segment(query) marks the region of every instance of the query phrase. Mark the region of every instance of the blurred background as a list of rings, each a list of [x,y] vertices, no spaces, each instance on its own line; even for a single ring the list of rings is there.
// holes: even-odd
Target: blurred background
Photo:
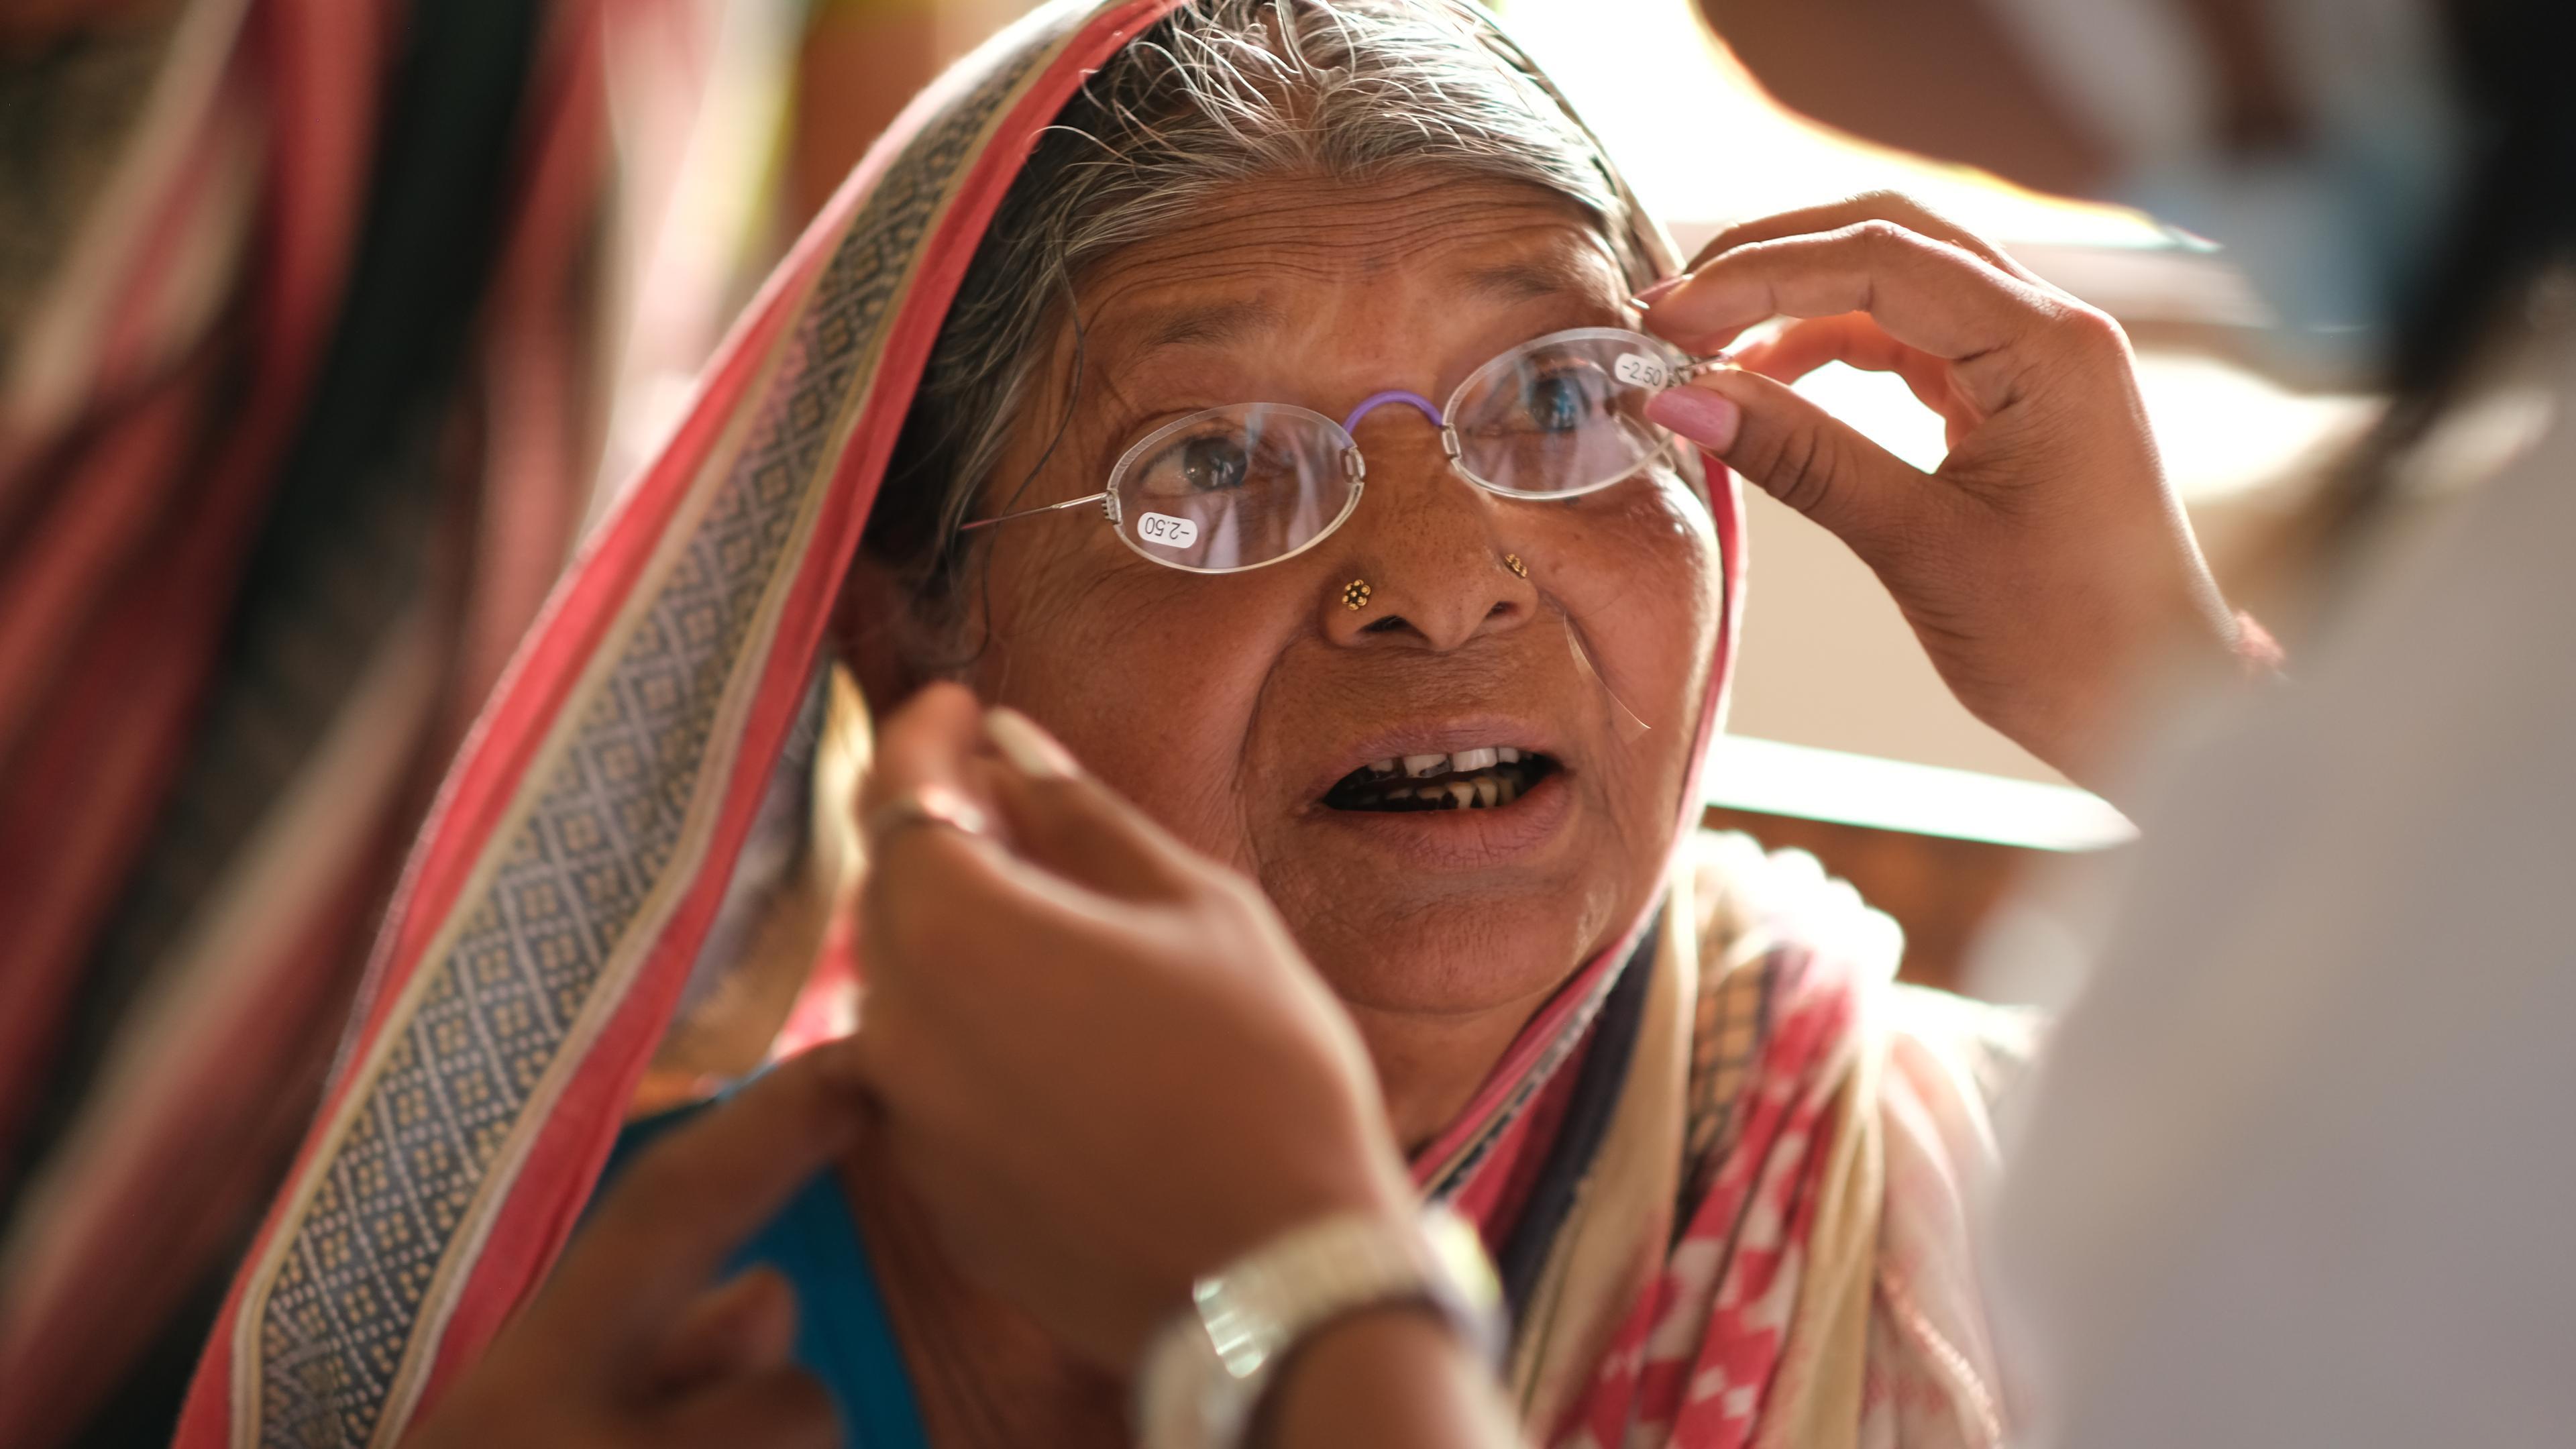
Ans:
[[[163,1438],[229,1271],[311,1110],[383,905],[446,762],[574,544],[685,408],[696,371],[768,269],[887,121],[940,68],[1029,7],[1009,0],[17,0],[0,11],[0,918],[12,953],[0,980],[0,1444],[146,1444]],[[2222,253],[2139,214],[2052,199],[1857,143],[1783,113],[1706,36],[1687,0],[1495,0],[1689,251],[1729,222],[1883,187],[1915,193],[2127,325],[2169,466],[2225,587],[2376,404],[2260,345],[2263,317]],[[1711,773],[1710,821],[1816,854],[1907,928],[1907,975],[1945,985],[2009,879],[2066,852],[2117,848],[2128,823],[1959,709],[1874,580],[1837,542],[1755,494],[1752,560],[1759,577],[1732,730]],[[1834,366],[1803,387],[1910,461],[1937,463],[1942,432],[1896,381]],[[2500,452],[2534,422],[2507,409],[2479,421]]]

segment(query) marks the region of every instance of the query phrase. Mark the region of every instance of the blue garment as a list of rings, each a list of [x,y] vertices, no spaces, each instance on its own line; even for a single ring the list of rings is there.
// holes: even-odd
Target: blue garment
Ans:
[[[844,1449],[928,1449],[912,1387],[852,1211],[835,1172],[818,1173],[727,1262],[726,1274],[764,1265],[782,1274],[794,1288],[797,1305],[796,1360],[827,1388],[841,1417]],[[632,1123],[620,1135],[602,1177],[601,1192],[647,1144],[704,1108],[694,1105]]]

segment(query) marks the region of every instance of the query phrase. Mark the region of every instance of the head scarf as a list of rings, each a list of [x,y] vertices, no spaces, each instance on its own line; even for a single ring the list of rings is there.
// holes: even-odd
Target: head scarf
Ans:
[[[323,1108],[228,1299],[181,1424],[185,1447],[392,1443],[538,1285],[578,1217],[717,912],[780,755],[806,703],[835,602],[947,307],[997,206],[1039,134],[1091,71],[1174,7],[1175,0],[1065,0],[1029,16],[955,68],[899,117],[779,266],[709,365],[685,421],[581,549],[468,740],[415,849]],[[1514,1043],[1463,1117],[1423,1157],[1425,1188],[1459,1196],[1494,1165],[1546,1147],[1525,1109],[1564,1074],[1624,979],[1642,1001],[1651,914],[1574,978]],[[1702,745],[1720,717],[1743,581],[1740,503],[1726,473],[1711,489],[1729,593],[1711,687],[1696,727]],[[1460,9],[1499,55],[1535,75],[1526,58],[1479,13]],[[1675,847],[1695,825],[1696,763],[1676,814]],[[1642,221],[1641,254],[1668,273],[1672,248]]]

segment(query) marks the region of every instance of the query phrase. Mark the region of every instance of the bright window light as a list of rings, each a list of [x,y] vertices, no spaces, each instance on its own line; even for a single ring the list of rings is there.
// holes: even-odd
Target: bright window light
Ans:
[[[2133,211],[2036,195],[1970,168],[1937,164],[1870,145],[1788,113],[1767,97],[1705,29],[1689,0],[1499,0],[1495,7],[1622,164],[1646,205],[1679,233],[1705,233],[1712,224],[1759,216],[1880,188],[1902,189],[1979,233],[2007,242],[2070,246],[2166,248],[2183,244],[2178,234]]]
[[[1714,742],[1708,766],[1706,804],[1725,808],[1849,824],[1902,833],[1981,841],[2049,851],[2090,850],[2123,843],[2135,837],[2135,826],[2100,797],[2072,786],[2004,778],[1987,774],[1727,734]]]

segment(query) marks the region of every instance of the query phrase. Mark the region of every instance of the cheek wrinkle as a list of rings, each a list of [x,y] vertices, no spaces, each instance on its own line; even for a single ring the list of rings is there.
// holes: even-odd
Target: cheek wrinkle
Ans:
[[[1551,598],[1550,606],[1564,629],[1571,654],[1580,673],[1598,687],[1608,706],[1616,734],[1623,744],[1633,745],[1653,728],[1623,702],[1594,664],[1569,613]]]

